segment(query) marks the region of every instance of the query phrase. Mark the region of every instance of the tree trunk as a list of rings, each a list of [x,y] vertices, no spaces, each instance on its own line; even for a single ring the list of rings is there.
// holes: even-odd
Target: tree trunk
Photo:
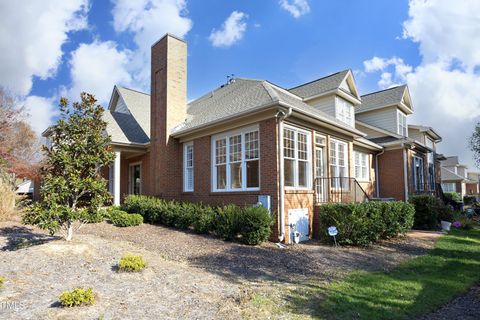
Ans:
[[[66,241],[71,241],[73,236],[73,226],[72,222],[68,222],[67,225],[67,230]]]

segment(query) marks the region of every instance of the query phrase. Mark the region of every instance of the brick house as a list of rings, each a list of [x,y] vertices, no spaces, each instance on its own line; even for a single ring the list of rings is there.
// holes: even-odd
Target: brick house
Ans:
[[[402,85],[395,87],[361,96],[362,103],[356,110],[356,128],[367,134],[367,139],[383,147],[382,151],[376,155],[376,162],[378,175],[376,196],[380,198],[391,198],[406,201],[410,195],[424,193],[437,194],[440,184],[440,161],[444,157],[436,152],[436,146],[441,141],[441,137],[433,128],[420,125],[407,124],[407,117],[413,113],[413,105],[407,85]]]
[[[445,158],[441,163],[441,180],[442,188],[444,192],[455,192],[459,194],[462,198],[466,195],[479,195],[479,174],[476,172],[468,172],[468,167],[465,165],[459,162],[458,156],[450,156]]]
[[[378,92],[374,103],[370,97],[359,95],[352,72],[345,70],[287,90],[265,80],[236,78],[195,100],[187,103],[187,43],[168,33],[151,47],[151,95],[115,85],[105,118],[115,156],[112,166],[103,169],[103,174],[108,180],[114,204],[120,204],[126,194],[143,194],[165,198],[214,204],[234,203],[240,205],[262,203],[277,217],[273,237],[289,244],[293,230],[299,231],[303,241],[317,234],[315,208],[326,202],[361,202],[374,197],[391,197],[405,201],[414,190],[425,191],[430,165],[429,155],[436,159],[435,144],[442,140],[433,129],[419,126],[407,127],[406,120],[397,122],[398,110],[405,114],[411,114],[413,109],[407,87],[392,89],[397,95],[393,98]],[[392,126],[370,120],[375,113],[385,113],[385,120]],[[414,167],[421,164],[422,174]],[[438,169],[435,161],[433,171]]]

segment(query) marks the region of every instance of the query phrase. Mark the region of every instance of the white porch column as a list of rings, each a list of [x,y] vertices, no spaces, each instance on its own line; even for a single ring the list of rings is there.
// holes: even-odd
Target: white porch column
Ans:
[[[115,151],[115,157],[113,169],[113,180],[114,184],[113,189],[113,204],[116,205],[120,205],[120,168],[121,162],[120,158],[121,156],[121,152],[119,151]]]

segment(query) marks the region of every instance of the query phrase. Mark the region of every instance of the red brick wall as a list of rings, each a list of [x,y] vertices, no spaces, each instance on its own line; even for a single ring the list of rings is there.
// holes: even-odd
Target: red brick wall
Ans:
[[[469,195],[475,195],[479,193],[478,190],[478,184],[466,184],[466,194]]]
[[[383,154],[379,156],[378,163],[380,197],[385,198],[391,197],[397,200],[405,200],[404,191],[404,172],[403,149],[396,149],[394,150],[386,150]]]
[[[260,191],[234,192],[212,192],[211,177],[211,136],[203,137],[193,140],[194,156],[194,192],[179,192],[174,198],[180,199],[185,201],[198,202],[215,205],[233,203],[239,205],[254,204],[258,202],[258,195],[270,195],[271,201],[272,212],[276,215],[278,211],[278,172],[276,135],[277,131],[276,121],[273,118],[259,122],[260,150]],[[177,161],[181,164],[182,168],[178,173],[177,179],[183,187],[183,152],[180,151]],[[278,236],[278,225],[275,225],[273,238]]]

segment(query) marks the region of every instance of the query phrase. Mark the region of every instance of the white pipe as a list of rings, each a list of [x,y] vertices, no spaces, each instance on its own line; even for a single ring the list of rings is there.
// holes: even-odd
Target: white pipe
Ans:
[[[283,121],[292,114],[292,108],[289,108],[287,114],[282,111],[278,111],[276,115],[277,119],[278,133],[278,140],[277,147],[278,145],[279,168],[279,203],[280,229],[279,242],[283,242],[285,238],[285,217],[284,206],[285,202],[284,195],[284,187],[285,183],[284,178],[284,169],[283,136]]]
[[[376,194],[377,198],[380,198],[379,179],[379,175],[378,162],[379,156],[384,154],[385,153],[385,149],[382,149],[382,151],[376,155],[375,168],[376,187]]]
[[[408,201],[408,163],[407,150],[405,149],[405,145],[402,146],[404,146],[403,151],[404,170],[404,191],[405,201]]]
[[[113,190],[114,196],[114,205],[120,205],[120,174],[121,156],[121,152],[119,151],[115,151],[114,170],[114,178],[113,176],[114,182],[114,186]]]

